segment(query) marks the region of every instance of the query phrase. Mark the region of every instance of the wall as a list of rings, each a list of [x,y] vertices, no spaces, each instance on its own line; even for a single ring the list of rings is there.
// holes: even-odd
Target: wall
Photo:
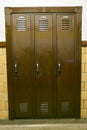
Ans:
[[[8,99],[7,92],[8,94],[7,89],[7,76],[6,71],[7,73],[6,68],[6,49],[4,48],[0,48],[0,119],[7,119],[8,117]]]
[[[27,6],[29,7],[30,6],[81,6],[83,7],[82,16],[82,40],[87,40],[87,0],[58,0],[60,1],[56,0],[36,0],[38,1],[32,0],[0,0],[0,41],[5,41],[6,37],[5,39],[5,20],[4,11],[4,7],[10,6],[13,7],[24,6],[22,7]]]
[[[0,41],[4,41],[6,40],[5,35],[5,22],[4,7],[11,6],[11,7],[24,6],[24,7],[26,6],[30,7],[28,6],[81,6],[83,7],[82,16],[82,40],[87,40],[87,0],[59,0],[61,1],[55,0],[36,0],[38,1],[32,0],[20,0],[22,1],[14,0],[0,0]],[[8,119],[8,106],[7,85],[6,62],[6,49],[4,48],[0,48],[0,119]],[[86,117],[87,119],[87,47],[82,47],[82,76],[81,93],[81,117]]]
[[[87,47],[82,47],[82,75],[81,82],[82,80],[81,89],[81,116],[83,117],[87,117]]]

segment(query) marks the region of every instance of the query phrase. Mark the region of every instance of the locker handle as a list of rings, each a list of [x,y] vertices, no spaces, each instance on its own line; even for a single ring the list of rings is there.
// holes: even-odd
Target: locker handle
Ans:
[[[18,68],[17,64],[14,64],[14,72],[17,73],[18,72]]]
[[[57,68],[58,72],[61,72],[61,64],[59,64],[61,63],[57,64]]]
[[[36,71],[38,74],[39,70],[39,64],[37,62],[36,67]]]

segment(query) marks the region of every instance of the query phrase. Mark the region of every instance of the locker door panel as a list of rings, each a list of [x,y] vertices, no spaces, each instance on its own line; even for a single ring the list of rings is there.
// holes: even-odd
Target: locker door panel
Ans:
[[[12,41],[12,45],[11,43],[13,62],[12,60],[13,65],[12,69],[13,83],[13,98],[14,114],[15,118],[24,118],[31,117],[32,115],[32,97],[31,80],[31,56],[30,39],[30,16],[26,14],[12,14],[11,17],[11,21],[12,27],[11,25]]]
[[[51,117],[53,116],[55,112],[53,112],[54,110],[54,95],[55,85],[53,83],[55,76],[54,72],[55,68],[53,62],[53,44],[52,23],[52,15],[42,14],[44,15],[35,15],[35,58],[36,74],[35,88],[36,96],[36,117]]]
[[[74,29],[74,17],[73,13],[72,15],[66,14],[62,14],[64,15],[57,15],[57,105],[58,103],[57,108],[58,117],[73,117],[74,113],[74,95],[75,77],[75,52]]]

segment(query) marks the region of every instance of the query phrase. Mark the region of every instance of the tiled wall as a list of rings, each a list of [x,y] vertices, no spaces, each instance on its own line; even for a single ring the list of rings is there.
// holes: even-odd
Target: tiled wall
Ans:
[[[81,116],[83,117],[87,117],[87,47],[82,47],[82,73],[81,77],[82,75],[81,82],[82,80],[81,85],[82,83],[81,88]]]
[[[4,48],[0,48],[0,119],[8,119],[8,97],[7,92],[8,94],[7,89],[7,78],[6,74],[7,76],[6,69],[6,49]],[[81,92],[81,117],[86,117],[87,119],[87,47],[82,47],[82,77],[81,81],[82,79]]]
[[[0,48],[0,119],[7,119],[8,117],[8,99],[7,92],[8,94],[7,89],[7,78],[6,74],[7,76],[6,71],[6,49],[4,48]]]

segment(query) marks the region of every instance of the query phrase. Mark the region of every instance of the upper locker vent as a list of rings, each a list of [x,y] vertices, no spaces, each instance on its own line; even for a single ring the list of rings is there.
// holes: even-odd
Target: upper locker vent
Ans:
[[[61,23],[61,30],[65,31],[63,30],[70,31],[72,30],[72,19],[69,18],[69,16],[63,16]]]
[[[48,31],[48,20],[46,16],[41,16],[40,20],[39,21],[39,31]]]
[[[25,20],[24,16],[19,16],[17,20],[17,28],[16,26],[17,31],[26,31],[26,18]]]

